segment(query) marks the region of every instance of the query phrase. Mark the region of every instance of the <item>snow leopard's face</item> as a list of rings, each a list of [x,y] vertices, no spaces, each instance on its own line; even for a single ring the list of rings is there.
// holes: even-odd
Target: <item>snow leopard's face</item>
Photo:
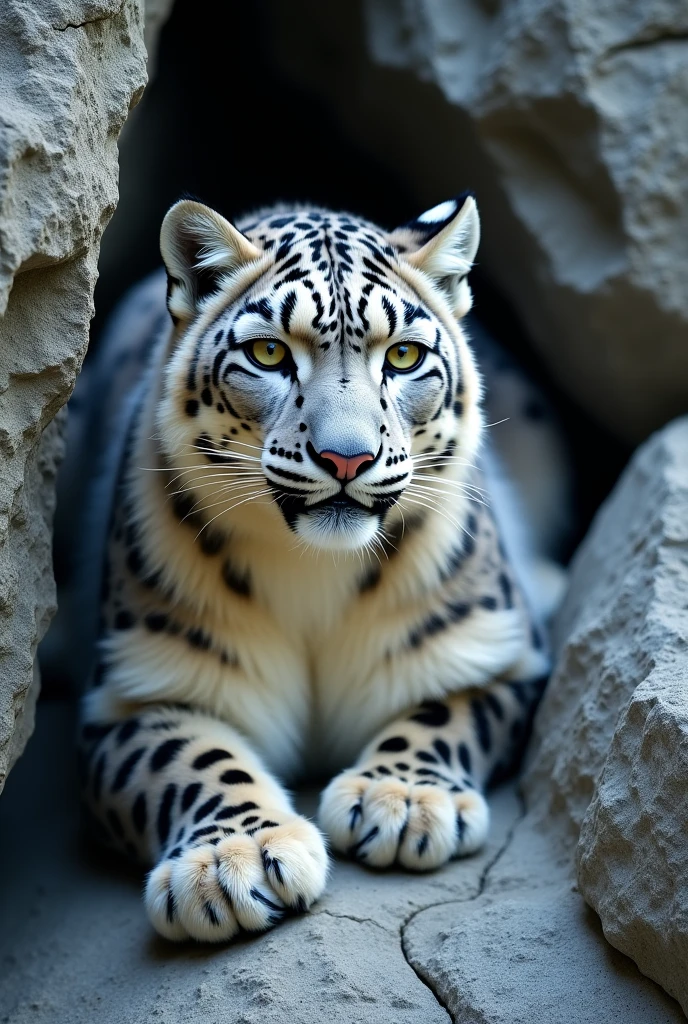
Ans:
[[[457,320],[471,304],[465,278],[477,248],[477,215],[472,197],[445,203],[391,235],[351,215],[309,209],[272,213],[241,226],[243,234],[203,206],[184,202],[172,208],[163,227],[162,246],[169,277],[169,309],[177,324],[161,409],[168,456],[189,472],[199,503],[220,517],[249,502],[273,504],[300,539],[314,547],[349,551],[374,544],[392,515],[415,514],[438,499],[424,484],[423,475],[439,476],[474,452],[480,435],[479,387],[474,364]]]

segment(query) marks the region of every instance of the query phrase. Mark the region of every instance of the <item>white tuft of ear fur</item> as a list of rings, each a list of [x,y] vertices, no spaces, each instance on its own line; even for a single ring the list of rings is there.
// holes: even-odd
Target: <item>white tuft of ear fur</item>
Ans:
[[[161,253],[168,275],[168,308],[175,324],[188,322],[196,315],[203,300],[217,290],[221,278],[232,273],[245,264],[257,260],[262,254],[261,250],[221,215],[200,203],[183,200],[174,205],[165,216],[161,229],[160,242]]]
[[[456,317],[461,318],[471,309],[472,297],[466,278],[473,265],[480,239],[480,223],[475,198],[467,193],[454,199],[442,203],[424,213],[415,220],[393,233],[391,240],[399,249],[401,255],[412,266],[426,274],[446,292]]]

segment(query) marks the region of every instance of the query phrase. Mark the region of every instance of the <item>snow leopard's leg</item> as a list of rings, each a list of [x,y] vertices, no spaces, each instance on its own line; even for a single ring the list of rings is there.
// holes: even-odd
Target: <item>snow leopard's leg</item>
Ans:
[[[414,870],[434,869],[453,857],[471,854],[484,844],[488,830],[490,810],[482,793],[488,781],[506,773],[517,764],[535,707],[542,692],[543,681],[521,682],[500,682],[419,705],[382,730],[363,751],[355,765],[335,777],[322,794],[319,819],[334,848],[374,867],[385,867],[396,863]]]
[[[136,715],[119,722],[86,721],[82,728],[81,751],[85,800],[102,836],[118,849],[154,867],[146,880],[145,903],[151,921],[159,933],[170,939],[228,940],[241,930],[260,931],[277,922],[287,908],[305,909],[323,893],[327,871],[327,854],[319,829],[294,811],[287,793],[262,765],[243,738],[225,722],[180,707],[160,706],[143,709]]]

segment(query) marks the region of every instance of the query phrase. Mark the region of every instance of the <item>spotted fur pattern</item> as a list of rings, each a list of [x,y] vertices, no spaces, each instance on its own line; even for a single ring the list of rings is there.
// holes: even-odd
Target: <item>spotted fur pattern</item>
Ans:
[[[482,458],[481,381],[461,322],[472,302],[466,278],[478,244],[478,219],[473,197],[463,195],[391,234],[352,215],[305,207],[264,211],[237,228],[198,203],[177,203],[164,220],[161,242],[173,328],[145,341],[146,366],[127,360],[103,478],[97,512],[107,507],[107,528],[93,523],[84,545],[105,546],[97,660],[83,704],[81,762],[86,804],[103,839],[150,867],[144,901],[153,926],[166,937],[217,941],[271,926],[288,908],[304,910],[323,892],[328,866],[324,832],[334,849],[368,864],[426,870],[481,847],[489,830],[485,786],[515,765],[549,665],[543,639],[502,538]],[[319,827],[296,813],[284,785],[308,775],[332,776],[321,797]],[[279,344],[287,355],[277,368],[261,366],[252,353],[256,339]],[[401,345],[420,353],[418,365],[398,372],[388,354]],[[91,372],[89,390],[119,394],[110,349],[108,379]],[[342,478],[336,465],[359,467]]]

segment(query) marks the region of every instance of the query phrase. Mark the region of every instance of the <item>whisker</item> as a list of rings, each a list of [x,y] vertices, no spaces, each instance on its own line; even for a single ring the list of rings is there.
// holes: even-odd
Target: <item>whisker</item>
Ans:
[[[200,534],[218,518],[222,515],[227,514],[239,506],[251,501],[255,501],[259,497],[264,494],[271,494],[270,488],[263,491],[259,491],[252,495],[251,495],[223,510],[216,515],[207,523],[201,528],[196,536],[196,540]],[[226,499],[230,501],[233,499]],[[221,502],[217,504],[223,504]]]
[[[458,498],[462,497],[469,501],[479,504],[487,508],[489,507],[488,503],[481,498],[477,496],[466,493],[447,491],[440,488],[430,487],[424,487],[412,484],[407,486],[406,490],[429,494],[437,494],[452,498]]]

